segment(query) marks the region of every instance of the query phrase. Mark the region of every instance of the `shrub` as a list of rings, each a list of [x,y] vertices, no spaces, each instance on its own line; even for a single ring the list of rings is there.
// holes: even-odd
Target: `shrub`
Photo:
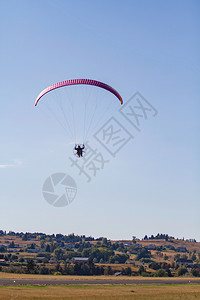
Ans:
[[[192,274],[192,275],[196,277],[200,277],[200,270],[195,268],[194,269],[193,268],[191,272]]]
[[[161,269],[157,270],[154,274],[154,277],[168,277],[168,273],[163,269]]]
[[[49,269],[46,267],[41,267],[39,273],[45,275],[50,274],[51,273]],[[59,273],[61,272],[56,272]]]
[[[53,274],[55,275],[62,275],[61,272],[58,271]]]
[[[187,271],[186,267],[179,267],[177,271],[177,275],[180,276],[184,275],[188,272]]]

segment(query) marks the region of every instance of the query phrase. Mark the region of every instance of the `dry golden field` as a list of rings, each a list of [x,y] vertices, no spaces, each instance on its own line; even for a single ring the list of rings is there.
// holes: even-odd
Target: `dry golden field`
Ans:
[[[57,287],[53,286],[39,287],[30,287],[32,286],[21,287],[17,286],[13,287],[0,287],[0,299],[5,300],[16,299],[23,300],[48,299],[53,300],[53,299],[94,300],[106,299],[107,300],[126,300],[130,299],[141,300],[187,300],[200,299],[200,285],[184,285],[146,286],[103,286],[98,285],[94,286],[61,286]]]
[[[90,276],[68,275],[48,275],[28,274],[24,274],[10,273],[0,272],[0,278],[19,279],[56,279],[61,280],[59,279],[79,280],[107,280],[135,280],[142,280],[151,281],[155,280],[155,277],[151,277],[133,276],[127,276],[123,275],[119,276],[109,275],[96,275]],[[156,277],[156,280],[159,280],[162,284],[162,281],[168,280],[170,284],[170,281],[178,280],[178,281],[187,279],[189,281],[195,279],[199,280],[199,284],[200,282],[200,278],[188,277],[189,276],[185,276],[181,277]]]
[[[144,277],[122,276],[117,277],[113,276],[66,276],[43,275],[17,274],[6,273],[0,272],[0,278],[30,279],[59,279],[88,280],[92,279],[97,281],[95,285],[91,285],[83,284],[85,285],[45,286],[41,285],[33,286],[0,286],[0,299],[5,300],[11,299],[28,300],[50,299],[48,300],[58,299],[87,300],[98,300],[102,299],[111,300],[126,300],[130,299],[141,300],[187,300],[200,299],[200,284],[178,284],[174,285],[169,283],[173,280],[183,280],[186,278],[168,278],[169,284],[161,284],[166,278],[155,278],[160,281],[160,285],[118,285],[102,285],[98,284],[98,280],[103,279],[114,279],[116,280],[129,279],[133,280],[144,279]],[[154,280],[154,278],[145,278],[147,282]],[[189,282],[192,278],[187,278]]]

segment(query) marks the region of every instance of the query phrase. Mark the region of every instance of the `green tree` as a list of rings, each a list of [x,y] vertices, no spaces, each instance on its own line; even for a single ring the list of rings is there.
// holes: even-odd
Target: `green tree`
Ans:
[[[50,250],[51,254],[56,248],[56,245],[52,242],[50,246]]]
[[[9,248],[14,248],[15,246],[14,241],[13,241],[9,244]]]
[[[168,277],[168,271],[167,273],[164,269],[160,269],[158,270],[154,273],[154,277]]]
[[[92,248],[84,249],[82,253],[82,256],[84,256],[92,258],[92,259],[97,258],[98,261],[100,261],[100,259],[103,259],[104,262],[108,262],[110,257],[110,256],[114,255],[114,251],[111,249],[105,246],[103,247],[99,247],[93,246]],[[85,255],[86,254],[88,255]]]
[[[193,253],[192,257],[191,258],[194,262],[197,258],[195,254]]]
[[[138,275],[140,275],[144,272],[146,272],[145,268],[143,268],[145,267],[141,265],[139,268],[138,273]]]
[[[36,265],[33,260],[34,259],[29,259],[26,266],[28,274],[29,273],[34,273]]]
[[[168,277],[172,277],[172,274],[170,268],[166,268],[165,272],[166,271],[168,275]]]
[[[187,271],[186,267],[179,267],[177,271],[177,275],[180,276],[184,275],[188,272]]]
[[[54,253],[55,257],[59,260],[63,259],[63,257],[64,251],[62,249],[58,248],[57,247],[54,251]]]
[[[165,253],[164,258],[164,260],[168,260],[168,257]]]
[[[42,250],[43,249],[45,248],[45,240],[43,238],[40,242],[40,246]]]
[[[104,275],[113,275],[114,273],[111,267],[109,265],[108,268],[104,270]]]
[[[184,253],[181,257],[181,259],[183,259],[187,260],[188,258],[189,257],[185,254]]]
[[[115,255],[110,257],[109,260],[110,263],[115,263],[116,261],[121,264],[124,264],[129,257],[128,255],[124,254],[117,254]]]
[[[51,252],[51,249],[49,244],[47,244],[45,248],[45,252]]]
[[[124,269],[124,274],[129,276],[132,275],[132,271],[130,267],[128,267]]]
[[[180,254],[176,254],[174,255],[174,259],[176,262],[179,258],[180,260]]]
[[[62,271],[63,271],[61,266],[60,263],[57,263],[55,267],[55,271],[58,272],[62,273]]]
[[[107,246],[108,242],[107,243],[107,238],[103,238],[102,241],[102,245],[103,245]]]
[[[89,257],[91,254],[91,248],[86,248],[84,249],[83,249],[82,253],[82,257]],[[97,258],[96,256],[95,258]]]
[[[3,253],[7,252],[7,250],[5,246],[0,246],[0,252]]]
[[[132,241],[135,245],[137,239],[136,236],[132,236]]]
[[[43,266],[42,266],[39,271],[39,273],[45,275],[50,274],[50,271],[47,267]]]
[[[140,260],[142,258],[150,258],[151,256],[151,252],[145,248],[140,248],[142,249],[139,249],[137,253],[136,260]]]
[[[193,276],[198,277],[200,277],[200,270],[199,269],[193,268],[191,272]]]
[[[23,263],[24,261],[23,257],[22,256],[19,260],[19,262]]]
[[[18,260],[18,256],[16,255],[12,255],[11,258],[12,261],[17,261]]]

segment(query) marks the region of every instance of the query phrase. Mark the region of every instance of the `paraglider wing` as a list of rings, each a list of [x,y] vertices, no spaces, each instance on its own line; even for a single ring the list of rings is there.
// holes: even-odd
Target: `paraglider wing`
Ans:
[[[79,85],[81,84],[86,85],[90,85],[99,87],[104,89],[110,92],[116,96],[119,100],[122,105],[123,103],[123,102],[122,98],[118,92],[110,86],[106,84],[95,80],[87,79],[70,79],[72,80],[68,80],[57,83],[50,86],[42,91],[38,96],[35,102],[35,105],[36,107],[39,101],[44,95],[53,90],[61,87],[73,85]]]

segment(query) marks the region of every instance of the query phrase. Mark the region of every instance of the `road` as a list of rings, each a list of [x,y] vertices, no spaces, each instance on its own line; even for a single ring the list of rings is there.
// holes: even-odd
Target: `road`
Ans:
[[[0,286],[21,285],[32,285],[30,286],[37,285],[144,285],[177,284],[200,284],[200,279],[169,279],[171,280],[165,279],[150,279],[152,280],[144,279],[133,279],[128,280],[124,279],[100,279],[96,280],[92,279],[85,280],[85,279],[51,279],[25,279],[21,278],[21,279],[0,278]]]

